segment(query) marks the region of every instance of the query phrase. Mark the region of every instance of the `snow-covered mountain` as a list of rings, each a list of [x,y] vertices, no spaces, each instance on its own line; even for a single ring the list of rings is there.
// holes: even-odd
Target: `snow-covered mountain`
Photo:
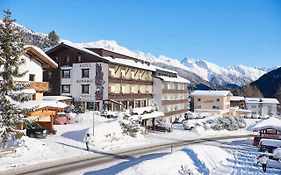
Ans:
[[[186,57],[181,63],[186,66],[189,71],[193,72],[201,77],[205,80],[213,84],[224,86],[227,86],[232,84],[234,85],[238,85],[240,86],[245,84],[256,80],[261,76],[267,72],[264,70],[252,67],[249,67],[242,65],[233,66],[224,68],[217,65],[213,63],[203,60],[197,60],[190,58]]]
[[[187,77],[186,73],[190,76],[193,72],[193,77],[197,77],[196,78],[198,82],[198,78],[196,75],[213,85],[227,87],[231,87],[240,86],[251,82],[257,80],[261,76],[266,73],[268,69],[264,69],[249,67],[242,65],[233,66],[229,67],[221,67],[213,63],[203,60],[197,60],[190,58],[186,57],[184,60],[180,61],[161,55],[157,57],[151,54],[152,53],[147,53],[139,51],[132,51],[125,47],[119,45],[116,41],[101,40],[96,42],[84,43],[79,43],[85,47],[93,47],[104,48],[112,51],[117,52],[139,58],[139,59],[151,61],[153,65],[156,65],[162,67],[171,69],[177,71],[180,75],[190,79],[191,77]],[[203,83],[202,81],[199,83]]]
[[[229,67],[224,68],[210,62],[202,60],[197,60],[186,57],[185,59],[181,61],[161,55],[157,57],[150,53],[139,51],[133,51],[125,47],[119,45],[116,41],[108,40],[100,40],[95,42],[79,43],[75,44],[88,48],[93,47],[98,48],[102,48],[141,59],[150,61],[154,65],[173,70],[178,72],[179,75],[189,80],[192,85],[203,85],[207,87],[217,88],[222,86],[231,88],[243,85],[246,83],[249,83],[256,80],[271,69],[267,68],[262,69],[260,68],[249,67],[241,65]],[[37,46],[43,49],[49,46],[49,41],[47,35],[40,33],[27,29],[23,25],[16,24],[16,29],[21,32],[27,44],[32,44]],[[62,40],[64,42],[70,42],[72,41]],[[1,26],[2,21],[0,21]]]

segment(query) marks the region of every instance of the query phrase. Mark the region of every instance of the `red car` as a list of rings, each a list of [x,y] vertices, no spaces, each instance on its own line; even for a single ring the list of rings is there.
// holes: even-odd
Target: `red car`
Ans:
[[[66,114],[67,113],[62,112],[60,113],[58,113],[54,120],[54,124],[65,124],[65,125],[70,123],[70,121]]]

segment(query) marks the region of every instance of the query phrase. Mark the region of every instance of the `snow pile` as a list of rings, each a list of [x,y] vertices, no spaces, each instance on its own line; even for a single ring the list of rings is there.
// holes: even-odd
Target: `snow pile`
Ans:
[[[235,130],[241,129],[246,127],[246,123],[244,119],[240,117],[235,117],[231,116],[229,117],[225,117],[217,118],[212,125],[211,128],[215,130],[224,130],[224,129],[232,131]]]
[[[93,120],[93,112],[85,112],[87,113],[76,115],[75,114],[76,119],[80,122],[89,123],[93,123],[94,125],[94,136],[93,133],[93,126],[92,126],[86,130],[88,131],[84,134],[89,133],[91,136],[91,141],[93,145],[98,145],[105,144],[110,142],[126,140],[131,138],[129,135],[125,134],[123,129],[122,128],[122,123],[124,122],[119,119],[109,119],[102,117],[97,113],[95,113],[94,118],[94,123]]]
[[[28,136],[23,136],[21,139],[17,140],[10,140],[9,145],[10,146],[15,149],[15,153],[8,155],[4,157],[1,157],[1,170],[4,170],[5,168],[9,168],[21,166],[25,165],[30,163],[30,160],[36,160],[36,163],[42,162],[47,160],[48,159],[49,159],[52,154],[51,150],[45,145],[45,143],[40,140],[32,138],[26,137]]]
[[[184,167],[189,170],[194,174],[210,174],[212,171],[214,169],[227,159],[233,157],[228,152],[217,146],[203,145],[194,145],[161,157],[150,160],[144,161],[134,166],[128,168],[117,174],[122,175],[133,174],[142,175],[159,174],[163,175],[178,174],[183,171]]]
[[[252,131],[258,131],[264,129],[268,129],[268,128],[277,130],[281,131],[281,120],[278,119],[274,117],[269,117],[271,118],[262,121],[256,124],[252,129]]]

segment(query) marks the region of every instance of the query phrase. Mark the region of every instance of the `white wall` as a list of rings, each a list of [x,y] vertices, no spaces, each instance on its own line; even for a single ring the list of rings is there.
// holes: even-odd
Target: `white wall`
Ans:
[[[163,96],[162,91],[162,80],[161,80],[157,78],[153,78],[153,99],[154,103],[156,103],[160,110],[160,111],[164,111],[164,109],[162,109],[162,94]]]
[[[98,102],[95,97],[95,93],[97,89],[95,82],[96,72],[96,64],[101,64],[103,73],[104,84],[103,85],[104,89],[103,90],[103,100],[108,99],[108,64],[102,63],[75,63],[71,69],[70,74],[70,79],[64,78],[62,78],[62,80],[61,84],[69,84],[71,85],[70,90],[70,94],[63,94],[63,93],[60,95],[71,95],[74,99],[74,101],[78,101],[81,96],[81,101],[88,102]],[[90,84],[89,94],[82,94],[82,84]],[[82,78],[82,69],[89,69],[89,78]]]
[[[22,77],[18,78],[14,78],[14,81],[29,81],[29,74],[34,74],[35,76],[35,82],[42,82],[43,80],[43,69],[40,63],[38,62],[34,59],[30,59],[28,55],[24,54],[25,55],[20,56],[20,59],[24,59],[25,61],[25,63],[24,64],[20,66],[20,73],[24,72],[25,71],[29,71]]]

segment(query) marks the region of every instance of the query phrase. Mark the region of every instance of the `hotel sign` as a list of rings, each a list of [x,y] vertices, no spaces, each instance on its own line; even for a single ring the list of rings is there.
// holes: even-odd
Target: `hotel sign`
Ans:
[[[95,81],[92,79],[81,79],[76,81],[78,83],[93,83]]]
[[[80,64],[80,68],[91,68],[91,64],[90,64],[84,63],[86,64]]]

